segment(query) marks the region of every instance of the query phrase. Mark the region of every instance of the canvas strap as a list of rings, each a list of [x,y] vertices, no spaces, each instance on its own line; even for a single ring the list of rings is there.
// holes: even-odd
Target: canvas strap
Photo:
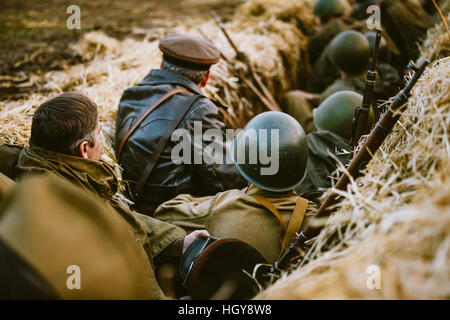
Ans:
[[[288,226],[287,231],[282,244],[282,249],[280,255],[284,252],[296,236],[296,234],[300,232],[303,221],[306,214],[306,211],[309,204],[308,200],[301,197],[297,197],[297,202],[290,220]]]
[[[268,210],[276,217],[279,222],[281,226],[280,239],[281,244],[281,248],[280,255],[284,252],[289,245],[291,241],[295,238],[297,232],[299,232],[304,219],[309,202],[308,200],[301,197],[297,197],[297,202],[287,227],[278,211],[275,207],[269,200],[262,196],[258,195],[251,195],[257,202],[263,206]]]

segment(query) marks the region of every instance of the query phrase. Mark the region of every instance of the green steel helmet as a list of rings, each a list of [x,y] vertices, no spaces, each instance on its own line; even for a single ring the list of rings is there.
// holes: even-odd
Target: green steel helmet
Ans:
[[[332,40],[327,51],[330,59],[341,70],[350,74],[359,74],[363,72],[367,69],[370,59],[370,46],[368,41],[361,32],[352,30],[348,30],[340,33]]]
[[[324,130],[329,131],[341,137],[345,140],[349,140],[352,136],[353,118],[354,118],[356,109],[362,105],[363,97],[362,95],[353,91],[345,90],[334,93],[330,96],[316,108],[313,112],[314,121],[316,126],[319,130]],[[368,125],[373,126],[375,119],[373,110],[370,109]]]
[[[279,192],[288,191],[293,189],[302,182],[305,174],[308,156],[308,146],[305,132],[299,122],[289,115],[282,112],[271,111],[260,114],[255,117],[236,135],[231,147],[231,158],[241,174],[250,183],[262,189],[270,191]]]
[[[343,0],[318,0],[316,3],[314,10],[314,15],[319,16],[317,17],[323,18],[333,16],[340,16],[345,14],[345,6],[343,2]]]
[[[380,45],[379,46],[378,50],[378,54],[377,56],[381,59],[387,59],[389,55],[389,50],[388,45],[384,37],[381,37]],[[368,40],[370,48],[370,54],[372,57],[375,45],[376,37],[376,32],[366,32],[364,35],[367,40]]]

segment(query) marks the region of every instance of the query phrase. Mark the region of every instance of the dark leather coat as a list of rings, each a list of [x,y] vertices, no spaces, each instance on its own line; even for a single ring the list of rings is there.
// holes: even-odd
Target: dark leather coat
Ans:
[[[178,142],[169,140],[147,182],[143,192],[137,202],[146,205],[153,205],[161,203],[183,193],[199,196],[213,195],[228,189],[245,187],[247,183],[240,175],[233,164],[216,164],[210,165],[204,164],[174,164],[171,159],[171,151]],[[124,178],[129,182],[131,190],[135,188],[152,153],[155,149],[159,139],[168,125],[174,118],[181,105],[187,101],[189,94],[178,93],[167,100],[150,114],[145,119],[127,141],[122,150],[119,161],[124,170]],[[116,121],[116,151],[125,134],[142,114],[162,96],[173,89],[185,89],[195,94],[202,95],[200,88],[193,82],[182,75],[166,70],[152,70],[136,87],[132,87],[125,90],[120,103]],[[189,131],[191,136],[191,144],[193,144],[194,121],[200,121],[202,125],[202,133],[211,128],[219,129],[225,142],[225,125],[217,104],[205,97],[201,97],[192,106],[176,129],[185,129]],[[202,142],[203,149],[212,142]],[[192,158],[195,152],[192,145]]]

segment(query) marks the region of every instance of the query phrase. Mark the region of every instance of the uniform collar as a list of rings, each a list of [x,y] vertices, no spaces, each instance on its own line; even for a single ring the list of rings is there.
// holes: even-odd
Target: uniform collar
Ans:
[[[30,148],[24,148],[21,153],[18,161],[17,170],[24,173],[31,173],[36,172],[51,171],[64,178],[69,180],[82,187],[100,195],[101,197],[110,198],[119,191],[119,182],[113,166],[103,161],[96,161],[84,159],[79,157],[62,154],[54,152],[34,146]]]
[[[247,189],[246,192],[247,195],[259,195],[267,197],[274,198],[290,196],[296,196],[295,190],[292,190],[284,192],[273,192],[262,189],[251,184]]]
[[[158,69],[154,69],[138,84],[143,86],[146,85],[158,85],[165,84],[180,85],[192,92],[200,95],[204,95],[203,94],[200,88],[193,81],[182,75],[168,70]]]

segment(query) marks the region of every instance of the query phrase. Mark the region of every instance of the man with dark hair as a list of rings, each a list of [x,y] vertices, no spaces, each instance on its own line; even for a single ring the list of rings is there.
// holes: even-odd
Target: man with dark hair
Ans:
[[[182,253],[196,238],[209,235],[205,230],[187,235],[182,229],[130,210],[119,193],[119,182],[112,166],[100,160],[101,150],[101,128],[99,124],[96,104],[84,96],[78,93],[66,93],[45,102],[38,108],[33,117],[30,144],[30,148],[21,148],[5,145],[0,147],[1,164],[6,162],[8,166],[5,171],[0,165],[0,171],[15,179],[31,174],[42,174],[50,172],[80,187],[85,191],[98,195],[104,200],[106,205],[114,210],[126,221],[138,244],[145,250],[150,264],[156,266],[167,261],[176,261],[180,259]]]
[[[99,160],[101,155],[100,126],[97,119],[98,118],[97,105],[89,99],[83,95],[78,93],[63,93],[55,98],[43,103],[35,113],[33,117],[30,145],[59,153],[82,157],[85,159]]]
[[[210,66],[220,61],[220,50],[211,42],[195,36],[185,35],[168,35],[160,41],[159,47],[163,54],[161,69],[153,70],[136,86],[126,89],[120,102],[116,122],[116,150],[117,158],[124,171],[124,178],[128,181],[133,192],[137,210],[150,216],[159,204],[180,194],[187,193],[196,196],[212,195],[229,189],[246,187],[246,183],[232,164],[225,160],[209,163],[202,157],[207,146],[201,138],[201,143],[195,143],[196,139],[195,135],[202,135],[206,132],[214,131],[221,138],[213,141],[225,150],[226,128],[220,109],[225,108],[218,103],[203,96],[201,88],[205,87],[210,75]],[[179,141],[174,141],[172,133],[175,129],[187,131],[191,151],[187,163],[175,163],[172,158],[172,152]]]

